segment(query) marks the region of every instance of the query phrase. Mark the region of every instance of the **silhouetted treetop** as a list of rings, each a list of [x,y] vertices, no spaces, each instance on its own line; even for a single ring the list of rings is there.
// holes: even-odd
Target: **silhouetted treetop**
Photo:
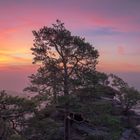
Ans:
[[[46,63],[52,61],[58,61],[60,62],[65,61],[69,67],[73,67],[73,68],[77,65],[81,65],[83,66],[87,64],[93,68],[93,64],[96,65],[97,63],[96,59],[98,56],[98,51],[94,49],[94,48],[92,45],[85,41],[85,39],[78,36],[75,36],[71,35],[71,32],[67,30],[64,26],[64,23],[61,23],[58,19],[56,23],[57,24],[53,24],[53,27],[46,27],[46,26],[42,28],[38,31],[33,31],[33,34],[35,38],[34,41],[34,47],[30,49],[33,51],[34,58],[34,62],[42,61],[44,65],[44,60],[45,62]]]

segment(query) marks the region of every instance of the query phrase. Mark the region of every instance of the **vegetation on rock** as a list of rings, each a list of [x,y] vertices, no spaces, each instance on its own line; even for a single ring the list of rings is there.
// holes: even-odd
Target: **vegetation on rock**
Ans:
[[[126,121],[128,124],[132,118],[136,117],[140,120],[140,116],[135,116],[136,114],[130,110],[140,101],[140,93],[134,88],[129,86],[129,85],[116,75],[103,73],[96,70],[97,59],[99,55],[98,52],[90,43],[86,42],[84,38],[77,36],[73,36],[70,31],[66,29],[64,25],[65,24],[58,20],[52,27],[44,27],[37,31],[33,31],[34,38],[34,45],[31,49],[34,56],[33,63],[38,63],[39,67],[36,73],[29,76],[31,84],[23,90],[38,93],[33,97],[29,99],[14,97],[8,95],[3,91],[0,92],[0,139],[3,140],[119,140],[126,129],[133,129],[130,125],[126,125]],[[137,140],[140,138],[135,132],[133,136],[137,137]],[[135,123],[134,127],[140,123],[140,121],[137,123],[134,119]]]

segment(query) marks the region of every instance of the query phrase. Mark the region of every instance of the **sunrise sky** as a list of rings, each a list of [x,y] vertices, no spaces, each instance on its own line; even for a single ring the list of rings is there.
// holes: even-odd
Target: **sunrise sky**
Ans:
[[[5,89],[17,91],[21,91],[28,83],[27,77],[32,73],[34,73],[36,69],[35,65],[32,65],[32,57],[30,49],[33,43],[33,39],[32,30],[37,30],[44,26],[51,26],[52,23],[55,23],[56,19],[60,19],[63,23],[64,21],[66,27],[71,31],[73,35],[78,35],[86,38],[87,41],[93,44],[99,51],[100,55],[99,59],[98,70],[117,74],[123,78],[129,83],[134,86],[138,89],[140,89],[140,0],[0,0],[0,89]]]

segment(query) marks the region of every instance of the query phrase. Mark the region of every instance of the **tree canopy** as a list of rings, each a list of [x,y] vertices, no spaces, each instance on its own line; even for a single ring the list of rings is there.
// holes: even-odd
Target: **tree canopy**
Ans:
[[[32,85],[30,89],[38,89],[46,92],[51,91],[51,93],[53,93],[54,100],[56,100],[56,94],[67,95],[68,95],[73,92],[77,85],[78,86],[84,86],[84,80],[83,80],[85,73],[92,72],[90,71],[94,72],[96,68],[97,60],[98,56],[99,56],[98,52],[90,43],[86,42],[84,38],[77,36],[71,35],[71,32],[66,29],[61,21],[57,20],[56,24],[53,24],[53,27],[46,27],[46,26],[42,28],[38,31],[33,31],[33,34],[35,38],[34,41],[34,46],[30,49],[33,51],[34,59],[33,63],[39,63],[40,65],[40,69],[39,67],[38,72],[30,77]],[[37,87],[38,88],[34,88],[32,87]]]
[[[72,35],[70,31],[66,29],[64,25],[65,24],[58,20],[57,19],[56,24],[53,24],[53,27],[44,27],[42,28],[38,31],[33,31],[33,34],[35,38],[34,41],[34,46],[30,49],[33,51],[34,59],[33,63],[37,63],[38,61],[41,66],[39,69],[37,74],[30,77],[32,80],[31,82],[36,86],[40,86],[42,91],[42,89],[44,89],[51,92],[48,92],[53,95],[53,100],[56,104],[57,100],[57,95],[60,94],[65,96],[65,99],[70,97],[69,96],[69,95],[74,93],[76,89],[81,87],[84,86],[84,82],[83,78],[85,73],[90,72],[94,72],[96,67],[97,61],[98,56],[99,56],[98,52],[90,43],[86,42],[84,38],[77,36]],[[65,120],[67,121],[68,113],[68,108],[69,100],[68,98],[65,108],[67,111]],[[66,126],[67,132],[68,134],[68,126]],[[67,133],[65,139],[68,139]],[[68,125],[68,122],[66,122],[66,125]]]

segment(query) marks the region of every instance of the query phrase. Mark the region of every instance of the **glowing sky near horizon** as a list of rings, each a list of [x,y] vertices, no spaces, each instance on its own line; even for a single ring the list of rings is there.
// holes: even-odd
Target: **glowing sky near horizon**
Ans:
[[[132,85],[139,89],[140,77],[140,9],[140,0],[0,0],[0,89],[5,89],[21,91],[27,84],[27,78],[30,74],[35,72],[35,67],[32,63],[32,57],[30,49],[33,43],[33,39],[32,30],[37,30],[44,26],[49,26],[53,23],[58,19],[65,23],[66,28],[70,30],[72,34],[81,36],[86,38],[87,41],[93,44],[99,51],[100,55],[99,60],[98,69],[102,71],[115,73],[119,74]]]

